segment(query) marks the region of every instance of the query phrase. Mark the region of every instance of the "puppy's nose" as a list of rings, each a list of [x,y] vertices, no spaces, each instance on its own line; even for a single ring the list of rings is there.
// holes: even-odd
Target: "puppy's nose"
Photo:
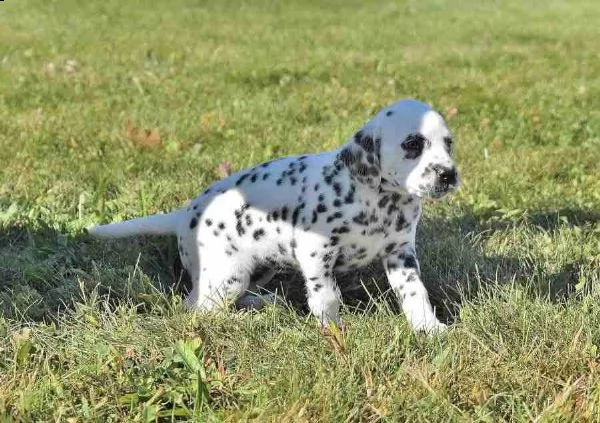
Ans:
[[[439,181],[444,184],[451,185],[455,185],[457,181],[457,171],[455,167],[451,167],[453,168],[442,168],[438,170],[438,173]]]

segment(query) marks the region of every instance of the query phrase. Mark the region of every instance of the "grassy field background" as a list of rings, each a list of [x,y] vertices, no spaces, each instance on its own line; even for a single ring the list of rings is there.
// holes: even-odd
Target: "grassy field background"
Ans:
[[[8,0],[0,4],[0,410],[6,421],[146,421],[179,419],[203,421],[600,421],[600,107],[600,5],[595,1],[370,1],[148,1]],[[224,312],[201,317],[182,308],[174,242],[164,237],[99,243],[83,235],[85,225],[174,209],[218,178],[223,161],[237,170],[274,157],[337,147],[378,109],[405,96],[423,99],[444,113],[456,135],[457,159],[464,180],[461,190],[449,200],[427,206],[417,240],[423,276],[443,318],[455,326],[448,333],[430,338],[411,334],[376,268],[360,275],[364,283],[377,286],[370,304],[355,308],[366,295],[358,290],[345,293],[347,333],[324,336],[300,307],[270,307],[258,313]]]

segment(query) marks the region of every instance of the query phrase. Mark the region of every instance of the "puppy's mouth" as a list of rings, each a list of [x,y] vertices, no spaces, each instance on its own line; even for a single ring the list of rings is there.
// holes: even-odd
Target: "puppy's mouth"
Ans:
[[[452,184],[440,183],[432,186],[426,185],[421,185],[415,190],[408,189],[409,193],[421,198],[427,198],[435,200],[441,199],[448,194],[453,192],[458,188],[458,184]],[[402,187],[399,183],[393,180],[383,179],[382,177],[381,186],[382,191],[408,191]]]
[[[436,200],[444,197],[448,194],[456,190],[457,185],[451,184],[440,184],[428,188],[424,187],[418,187],[420,188],[418,196],[424,198],[428,198]]]

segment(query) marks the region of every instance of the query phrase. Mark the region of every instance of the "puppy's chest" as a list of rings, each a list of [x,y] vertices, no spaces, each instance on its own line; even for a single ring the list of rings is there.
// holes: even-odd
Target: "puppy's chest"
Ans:
[[[420,205],[411,199],[403,198],[397,194],[387,194],[371,198],[357,204],[352,211],[347,228],[332,228],[333,237],[338,236],[343,258],[343,265],[338,267],[342,270],[348,270],[366,264],[382,254],[386,247],[409,235],[417,221],[420,213]]]
[[[351,215],[351,220],[349,223],[352,230],[349,232],[356,237],[365,238],[372,241],[380,239],[384,239],[395,234],[410,231],[412,223],[419,219],[420,207],[412,197],[404,198],[398,194],[392,194],[386,194],[372,197],[358,203]]]

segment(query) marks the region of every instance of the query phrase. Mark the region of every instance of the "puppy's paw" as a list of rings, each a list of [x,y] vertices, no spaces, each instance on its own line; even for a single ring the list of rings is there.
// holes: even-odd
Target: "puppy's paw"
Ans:
[[[441,333],[446,331],[450,328],[447,325],[441,322],[436,319],[428,319],[426,320],[422,320],[414,322],[415,321],[411,322],[411,326],[415,332],[419,332],[424,333],[428,335],[433,335]]]

